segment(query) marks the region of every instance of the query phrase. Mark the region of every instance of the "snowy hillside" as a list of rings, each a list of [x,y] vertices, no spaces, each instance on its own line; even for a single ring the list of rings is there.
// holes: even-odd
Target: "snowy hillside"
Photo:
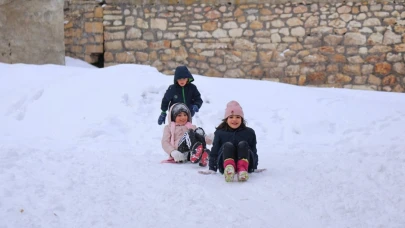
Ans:
[[[208,169],[191,164],[160,164],[161,160],[167,158],[160,145],[164,127],[157,124],[161,99],[174,77],[163,75],[152,67],[136,65],[123,65],[99,69],[67,57],[67,66],[44,65],[0,64],[0,228],[74,228],[192,227],[321,228],[376,228],[405,228],[405,94],[393,93],[300,87],[278,83],[241,79],[214,78],[194,75],[195,82],[205,102],[193,122],[212,134],[223,117],[226,103],[236,99],[243,107],[248,125],[256,131],[258,142],[259,168],[268,168],[264,173],[252,173],[247,183],[226,183],[221,174],[201,175],[196,171]]]

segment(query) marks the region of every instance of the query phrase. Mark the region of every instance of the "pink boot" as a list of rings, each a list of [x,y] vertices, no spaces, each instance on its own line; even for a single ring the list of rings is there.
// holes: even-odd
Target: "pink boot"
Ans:
[[[205,149],[203,153],[199,162],[199,166],[204,167],[206,167],[208,163],[209,150],[207,149]]]
[[[247,159],[240,159],[242,160],[238,160],[237,165],[238,181],[244,182],[242,181],[247,181],[249,177],[248,175],[248,171],[249,163]]]
[[[204,151],[204,149],[202,143],[198,142],[195,144],[194,144],[193,148],[191,150],[190,159],[191,163],[197,163],[199,162]]]
[[[225,160],[224,159],[224,164],[223,164],[225,168],[224,167],[224,171],[225,181],[228,182],[232,182],[234,178],[235,170],[235,163],[234,159],[230,158],[229,158]]]

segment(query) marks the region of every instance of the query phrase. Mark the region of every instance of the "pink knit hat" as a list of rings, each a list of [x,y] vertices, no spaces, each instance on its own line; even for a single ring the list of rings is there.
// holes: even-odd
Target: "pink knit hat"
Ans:
[[[225,114],[224,118],[226,119],[227,118],[231,115],[238,115],[244,118],[244,114],[242,108],[238,102],[236,101],[230,101],[227,105],[227,106],[225,110]]]

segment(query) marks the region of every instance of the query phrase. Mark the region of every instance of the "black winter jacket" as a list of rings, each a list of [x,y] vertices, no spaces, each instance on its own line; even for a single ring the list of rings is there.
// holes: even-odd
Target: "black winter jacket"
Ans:
[[[195,80],[191,74],[185,66],[180,66],[176,68],[174,79],[174,84],[170,85],[165,93],[161,103],[161,111],[166,112],[174,103],[185,103],[190,110],[192,110],[191,106],[196,104],[198,108],[201,108],[203,102],[201,98],[201,95],[197,88],[194,84],[190,84]],[[183,78],[188,78],[187,84],[182,88],[177,82],[177,80]]]
[[[223,144],[227,142],[231,142],[237,149],[237,145],[242,141],[246,141],[249,146],[251,155],[249,159],[249,172],[253,172],[257,168],[258,164],[258,158],[256,144],[257,144],[255,132],[252,128],[246,127],[240,127],[236,129],[218,129],[214,132],[214,136],[213,145],[211,151],[209,155],[209,170],[217,171],[218,168],[221,173],[223,173],[223,160],[222,156]]]

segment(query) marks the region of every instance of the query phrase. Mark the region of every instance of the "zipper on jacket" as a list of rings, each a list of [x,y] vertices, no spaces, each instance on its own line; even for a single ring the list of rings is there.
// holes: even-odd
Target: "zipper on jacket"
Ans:
[[[184,91],[184,87],[182,87],[182,91],[184,104],[186,104],[185,94]]]

